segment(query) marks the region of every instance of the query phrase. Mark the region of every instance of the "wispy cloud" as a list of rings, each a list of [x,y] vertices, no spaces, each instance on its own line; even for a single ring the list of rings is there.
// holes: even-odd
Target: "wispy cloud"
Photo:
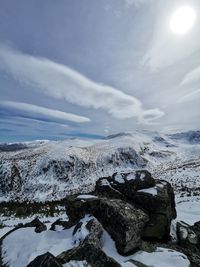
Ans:
[[[90,108],[98,109],[100,108],[105,110],[114,117],[118,119],[126,119],[136,117],[140,123],[150,123],[156,119],[160,118],[164,113],[157,108],[153,109],[144,109],[140,100],[117,89],[110,86],[97,83],[91,80],[79,73],[66,66],[54,62],[44,58],[34,57],[0,45],[0,69],[1,69],[10,73],[17,79],[22,82],[34,85],[35,90],[42,90],[43,93],[54,98],[65,100],[71,103]]]
[[[139,7],[144,4],[149,3],[153,0],[124,0],[125,2],[126,7],[129,7],[133,5],[136,7]]]
[[[33,114],[38,114],[47,117],[51,117],[51,118],[63,120],[75,122],[79,123],[88,122],[90,121],[90,119],[86,117],[80,116],[70,113],[63,112],[58,110],[46,108],[39,106],[26,103],[10,101],[0,101],[0,106],[8,108],[16,109],[21,111],[26,112]]]
[[[196,90],[192,92],[185,95],[178,100],[178,103],[182,103],[195,100],[195,99],[199,99],[200,97],[200,89]]]
[[[181,85],[186,85],[197,82],[198,81],[200,81],[200,66],[198,66],[198,67],[194,69],[186,75],[181,83]]]

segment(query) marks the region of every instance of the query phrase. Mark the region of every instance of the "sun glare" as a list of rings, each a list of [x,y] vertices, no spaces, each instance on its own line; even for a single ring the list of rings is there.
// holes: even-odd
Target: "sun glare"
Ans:
[[[188,6],[184,6],[177,9],[172,16],[170,20],[170,28],[173,33],[180,35],[185,34],[190,30],[191,30],[194,24],[196,17],[196,13],[194,9],[192,7]]]

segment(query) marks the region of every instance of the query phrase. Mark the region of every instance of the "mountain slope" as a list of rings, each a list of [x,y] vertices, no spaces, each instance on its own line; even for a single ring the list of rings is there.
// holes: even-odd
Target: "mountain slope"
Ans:
[[[76,139],[56,142],[52,141],[24,143],[20,144],[23,149],[19,149],[8,151],[4,143],[4,151],[0,151],[0,201],[18,200],[41,201],[60,199],[71,193],[88,192],[93,190],[97,178],[111,175],[117,171],[125,171],[145,168],[151,171],[156,178],[163,178],[172,181],[179,192],[188,184],[192,189],[199,184],[199,175],[200,145],[195,145],[188,143],[183,143],[169,137],[157,133],[147,132],[135,132],[133,133],[122,133],[118,135],[112,136],[104,140],[82,140]],[[185,174],[178,175],[176,171],[180,171]],[[187,179],[191,179],[190,185]],[[178,182],[182,181],[182,185]],[[18,144],[17,148],[21,147]],[[197,183],[195,186],[194,181]]]

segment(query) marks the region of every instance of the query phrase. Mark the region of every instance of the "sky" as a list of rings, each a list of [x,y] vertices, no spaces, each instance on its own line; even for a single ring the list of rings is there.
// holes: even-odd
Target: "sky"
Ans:
[[[51,139],[56,140],[74,136],[98,138],[119,132],[124,132],[144,129],[153,131],[168,132],[195,130],[200,128],[200,15],[200,0],[194,0],[91,0],[17,0],[1,0],[0,17],[0,142],[10,141],[19,141],[39,139]],[[196,15],[193,27],[185,34],[175,34],[170,28],[170,21],[172,16],[177,9],[184,6],[189,6],[194,10]]]

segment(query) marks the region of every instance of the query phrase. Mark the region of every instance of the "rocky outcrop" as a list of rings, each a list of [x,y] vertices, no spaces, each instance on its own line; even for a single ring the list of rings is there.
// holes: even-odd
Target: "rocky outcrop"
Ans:
[[[148,215],[142,210],[137,208],[130,204],[120,199],[96,198],[83,199],[73,198],[68,199],[66,210],[70,220],[76,222],[82,217],[86,214],[91,214],[98,219],[103,226],[109,233],[115,242],[116,246],[118,250],[121,254],[127,254],[140,246],[142,233],[149,219]]]
[[[72,241],[74,248],[60,254],[56,258],[50,254],[45,254],[38,257],[26,267],[32,267],[61,266],[68,263],[70,264],[76,261],[85,261],[90,267],[120,267],[120,264],[113,259],[107,256],[102,249],[102,241],[103,229],[105,229],[114,241],[118,252],[122,255],[127,255],[131,254],[138,249],[144,249],[144,242],[150,246],[149,240],[153,242],[169,241],[169,233],[171,220],[175,218],[176,214],[173,189],[170,184],[165,181],[155,180],[147,170],[138,170],[137,171],[116,173],[109,177],[105,177],[98,180],[94,191],[87,195],[73,195],[66,198],[64,200],[68,217],[68,221],[59,219],[52,224],[50,230],[58,231],[71,228],[73,225]],[[29,223],[24,225],[24,227],[35,227],[35,232],[40,232],[46,230],[45,225],[37,218]],[[196,236],[200,228],[198,222],[195,226]],[[143,266],[141,262],[134,261],[135,266]],[[197,255],[192,252],[192,256]],[[198,246],[195,242],[195,248]],[[190,247],[188,251],[192,251]]]
[[[26,266],[28,267],[62,267],[62,264],[50,253],[48,252],[44,254],[37,257]]]
[[[27,223],[23,226],[26,227],[35,227],[35,232],[37,233],[41,233],[42,231],[46,231],[47,229],[46,225],[43,223],[37,218],[34,219],[34,220],[29,223]]]
[[[65,264],[73,260],[77,261],[81,261],[86,260],[87,263],[92,267],[121,267],[121,265],[114,260],[114,259],[107,256],[101,249],[94,246],[90,244],[84,244],[72,249],[62,253],[56,257],[62,264]]]
[[[195,253],[200,253],[200,222],[196,222],[195,224],[191,226],[181,221],[182,222],[177,222],[177,236],[179,245],[188,249]]]
[[[151,175],[147,170],[137,170],[139,171],[126,172],[128,173],[123,172],[119,172],[115,173],[110,177],[106,177],[102,178],[97,181],[95,190],[98,195],[102,195],[108,197],[120,198],[121,199],[123,198],[130,199],[130,201],[137,191],[138,190],[147,188],[152,187],[155,185],[155,181]]]
[[[169,239],[171,220],[176,218],[176,212],[175,205],[174,194],[173,190],[171,186],[168,182],[160,180],[154,180],[150,173],[145,170],[143,170],[132,172],[126,173],[116,173],[111,177],[101,178],[96,184],[96,188],[95,193],[102,196],[102,195],[108,198],[112,198],[123,199],[131,204],[136,205],[147,212],[150,218],[148,225],[145,229],[143,233],[143,238],[159,240]]]
[[[78,245],[87,244],[93,245],[94,247],[101,248],[102,244],[101,240],[103,232],[103,230],[102,226],[98,221],[96,218],[91,218],[91,216],[88,216],[87,220],[85,217],[85,221],[80,221],[75,227],[73,233],[73,241],[76,246]]]
[[[176,218],[176,213],[173,189],[168,182],[154,179],[148,171],[144,170],[135,171],[126,173],[116,173],[110,177],[106,177],[102,178],[97,181],[95,191],[93,192],[94,197],[89,196],[82,199],[76,196],[69,197],[66,201],[66,210],[70,220],[74,224],[87,214],[91,214],[96,217],[113,238],[119,253],[126,254],[140,246],[141,239],[152,240],[169,240],[170,236],[170,227],[172,219]]]
[[[169,237],[171,221],[176,218],[176,212],[175,205],[174,194],[173,190],[171,186],[168,182],[160,180],[155,180],[155,186],[150,188],[146,190],[141,190],[137,191],[135,195],[132,197],[132,201],[137,204],[141,207],[148,211],[150,217],[150,221],[143,234],[143,238],[150,238],[159,240],[168,239]]]
[[[59,219],[56,220],[56,221],[51,224],[50,230],[55,231],[59,228],[66,229],[72,228],[71,227],[75,224],[71,221],[67,221],[59,218]]]

